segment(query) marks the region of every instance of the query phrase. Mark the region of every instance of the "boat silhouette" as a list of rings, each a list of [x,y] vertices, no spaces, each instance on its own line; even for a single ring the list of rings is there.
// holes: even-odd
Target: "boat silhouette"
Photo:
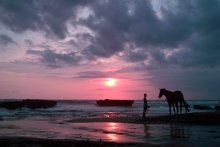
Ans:
[[[114,100],[106,99],[104,100],[97,100],[96,102],[98,106],[132,106],[132,105],[134,101],[135,100]]]

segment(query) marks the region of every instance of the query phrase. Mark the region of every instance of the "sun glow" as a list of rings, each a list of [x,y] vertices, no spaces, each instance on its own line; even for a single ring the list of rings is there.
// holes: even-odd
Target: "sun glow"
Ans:
[[[108,78],[107,80],[106,78],[105,84],[106,86],[113,87],[116,85],[116,79],[112,78]]]

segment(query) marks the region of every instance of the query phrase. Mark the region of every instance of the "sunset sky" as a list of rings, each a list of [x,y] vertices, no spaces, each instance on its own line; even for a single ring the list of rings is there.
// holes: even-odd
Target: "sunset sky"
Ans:
[[[159,88],[165,88],[172,91],[181,89],[186,99],[220,99],[220,0],[0,0],[0,99],[18,98],[57,99],[136,99],[142,99],[145,92],[148,94],[148,99],[158,99]]]

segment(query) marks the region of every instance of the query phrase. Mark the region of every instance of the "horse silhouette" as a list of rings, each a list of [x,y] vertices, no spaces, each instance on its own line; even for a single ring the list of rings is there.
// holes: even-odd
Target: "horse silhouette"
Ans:
[[[180,112],[181,114],[182,110],[182,106],[186,107],[185,108],[185,111],[186,113],[189,112],[188,105],[184,99],[184,97],[181,91],[176,91],[172,92],[168,90],[164,89],[166,88],[161,88],[163,89],[160,89],[159,97],[160,99],[163,95],[165,96],[168,103],[170,115],[171,115],[171,107],[172,105],[173,109],[175,115],[176,114],[178,115],[179,109],[180,106]],[[177,110],[177,112],[175,113],[175,111],[175,106]],[[180,105],[179,107],[178,102]]]

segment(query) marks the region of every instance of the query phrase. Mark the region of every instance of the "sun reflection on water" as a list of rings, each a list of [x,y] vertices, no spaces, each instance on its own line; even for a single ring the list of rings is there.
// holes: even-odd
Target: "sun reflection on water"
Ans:
[[[116,142],[120,141],[120,135],[118,134],[119,132],[118,133],[120,126],[120,124],[112,122],[106,124],[106,128],[105,128],[108,132],[106,135],[107,138],[112,141],[114,142],[118,141]]]

